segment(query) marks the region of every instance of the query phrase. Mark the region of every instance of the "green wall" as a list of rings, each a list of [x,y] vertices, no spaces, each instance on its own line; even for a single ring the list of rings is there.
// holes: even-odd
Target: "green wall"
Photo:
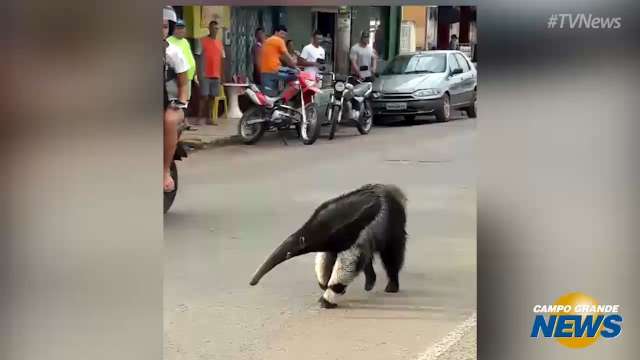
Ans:
[[[388,41],[387,40],[388,48],[389,60],[393,58],[398,52],[398,48],[400,31],[400,27],[401,7],[395,6],[390,8],[389,22]]]
[[[369,27],[369,22],[371,17],[381,17],[381,13],[379,7],[372,7],[352,6],[351,31],[351,43],[350,47],[356,44],[359,40],[361,31],[368,31]]]
[[[379,18],[381,22],[381,26],[385,29],[387,34],[385,44],[386,54],[380,54],[383,59],[392,59],[397,53],[401,11],[399,6],[392,6],[390,7],[351,7],[355,12],[355,18],[352,18],[351,33],[351,46],[359,41],[360,32],[369,29],[369,22],[371,18]]]
[[[313,21],[312,16],[311,7],[287,7],[286,21],[285,24],[288,29],[288,35],[289,39],[293,40],[294,44],[296,50],[301,51],[303,47],[309,44],[312,30]]]

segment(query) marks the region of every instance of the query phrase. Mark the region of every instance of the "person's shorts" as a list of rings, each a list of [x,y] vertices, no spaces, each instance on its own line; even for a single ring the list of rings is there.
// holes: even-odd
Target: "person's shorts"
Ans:
[[[220,79],[214,78],[204,78],[200,80],[200,92],[202,96],[207,97],[215,97],[219,95],[220,85]]]
[[[178,99],[178,92],[177,85],[176,81],[171,81],[166,83],[167,94],[170,100],[171,99]],[[192,81],[190,80],[189,79],[187,87],[188,95],[187,99],[191,99],[191,93]]]

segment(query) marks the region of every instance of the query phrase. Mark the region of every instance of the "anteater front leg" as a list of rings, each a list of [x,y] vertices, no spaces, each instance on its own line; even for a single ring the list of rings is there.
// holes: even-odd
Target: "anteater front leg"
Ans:
[[[372,290],[375,284],[376,280],[376,275],[375,271],[373,267],[373,257],[371,257],[366,263],[364,268],[365,280],[365,290],[368,291]]]
[[[336,253],[324,252],[317,252],[315,260],[315,269],[318,282],[319,285],[322,290],[327,290],[328,284],[336,261],[337,255]]]
[[[337,258],[329,281],[328,286],[323,295],[319,300],[322,308],[335,308],[337,305],[337,301],[338,297],[344,294],[348,285],[352,282],[364,266],[362,252],[356,245],[346,250],[337,254]]]

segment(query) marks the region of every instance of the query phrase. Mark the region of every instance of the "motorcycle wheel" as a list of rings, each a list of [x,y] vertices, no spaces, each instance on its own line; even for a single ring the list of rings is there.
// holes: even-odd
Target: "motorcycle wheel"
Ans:
[[[329,140],[330,140],[334,139],[336,130],[337,130],[338,121],[342,115],[342,110],[340,106],[333,106],[333,107],[330,113],[331,113],[330,124]]]
[[[373,114],[370,103],[366,100],[364,103],[365,110],[361,112],[360,118],[356,122],[357,128],[361,135],[365,135],[369,133],[372,127],[373,123]]]
[[[317,107],[315,103],[310,103],[305,106],[305,110],[307,122],[302,124],[301,125],[300,131],[303,142],[306,145],[311,145],[316,141],[319,136],[321,128],[321,125],[318,119],[318,114]]]
[[[265,123],[263,122],[252,124],[247,124],[248,121],[257,117],[261,115],[261,109],[254,106],[244,112],[239,122],[238,127],[238,133],[242,139],[243,143],[248,145],[257,143],[264,134],[266,130]]]
[[[177,194],[178,186],[178,174],[177,167],[175,161],[172,161],[170,168],[170,173],[175,183],[175,187],[173,191],[169,192],[164,192],[164,213],[166,214],[172,205],[174,201]]]

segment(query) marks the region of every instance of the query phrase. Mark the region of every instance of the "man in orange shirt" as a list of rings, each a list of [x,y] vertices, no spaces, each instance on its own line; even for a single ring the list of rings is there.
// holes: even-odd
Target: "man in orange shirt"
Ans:
[[[284,25],[279,25],[274,28],[274,34],[264,42],[260,55],[260,63],[261,79],[266,95],[273,96],[277,95],[279,77],[278,73],[283,61],[290,67],[296,67],[296,59],[287,50],[285,40],[287,36],[287,29]]]
[[[218,96],[223,72],[223,60],[225,57],[224,47],[221,40],[216,38],[219,31],[218,23],[214,20],[209,23],[209,35],[200,39],[200,50],[198,54],[200,56],[198,76],[200,80],[200,86],[201,98],[199,112],[200,117],[205,116],[205,124],[209,118],[213,125],[217,125],[212,116],[211,111],[213,99]]]

